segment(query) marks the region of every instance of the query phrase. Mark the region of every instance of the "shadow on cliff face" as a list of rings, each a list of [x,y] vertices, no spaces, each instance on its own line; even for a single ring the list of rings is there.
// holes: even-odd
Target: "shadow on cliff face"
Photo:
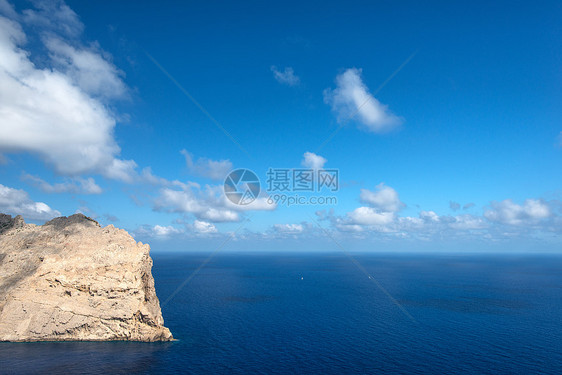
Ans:
[[[0,312],[3,306],[1,299],[9,290],[15,287],[22,281],[34,274],[41,262],[41,257],[30,253],[22,252],[18,253],[16,257],[7,257],[7,253],[1,252],[4,250],[0,245],[0,277]],[[3,235],[12,230],[22,229],[26,225],[22,217],[19,215],[13,218],[9,215],[4,214],[0,214],[0,235]],[[29,233],[24,239],[24,244],[32,244],[37,237],[37,233]],[[0,244],[2,244],[0,236]]]
[[[0,251],[0,267],[8,266],[3,262],[18,262],[17,273],[1,278],[0,285],[0,298],[9,290],[15,287],[23,280],[33,275],[43,260],[44,255],[59,253],[60,251],[53,247],[43,247],[39,249],[35,247],[31,253],[22,252],[18,254],[17,259],[6,259],[6,254]],[[73,224],[92,225],[100,227],[99,223],[93,219],[81,214],[75,214],[71,216],[58,217],[45,223],[42,227],[44,229],[49,229],[63,237],[69,236],[79,231],[75,226],[73,229],[67,228]],[[20,214],[13,219],[10,215],[0,214],[0,235],[4,234],[11,230],[17,230],[23,228],[26,224]],[[31,232],[22,237],[24,246],[37,243],[41,243],[41,233]]]
[[[24,251],[18,253],[16,257],[7,258],[6,253],[2,252],[3,249],[0,246],[0,270],[10,268],[18,271],[14,273],[2,276],[0,279],[0,312],[3,306],[1,299],[11,289],[15,287],[21,282],[34,274],[39,267],[45,255],[54,254],[60,252],[56,247],[51,247],[47,246],[38,248],[34,246],[33,251],[26,252],[25,249],[38,243],[47,242],[41,240],[41,235],[52,236],[52,233],[57,233],[61,238],[65,238],[77,232],[77,228],[70,229],[68,227],[74,224],[93,225],[100,227],[98,222],[82,214],[75,214],[68,217],[59,217],[46,222],[42,227],[43,229],[52,230],[45,233],[40,233],[33,231],[22,236]],[[0,213],[0,236],[6,234],[12,230],[18,230],[24,228],[26,224],[23,218],[19,215],[13,218],[9,215]],[[8,267],[16,265],[18,267]]]
[[[25,223],[22,216],[20,215],[19,215],[14,218],[13,218],[9,215],[4,214],[0,212],[0,234],[2,234],[15,227],[22,227]]]
[[[8,369],[12,373],[30,373],[68,374],[72,373],[91,374],[136,373],[145,373],[155,366],[163,366],[158,361],[161,353],[168,350],[174,343],[170,342],[144,343],[123,341],[125,342],[46,342],[24,343],[0,343],[0,362],[4,369]]]
[[[98,227],[101,227],[99,223],[93,219],[79,213],[80,214],[75,214],[68,217],[58,217],[51,220],[45,223],[44,226],[45,227],[53,226],[56,231],[60,231],[64,229],[68,226],[75,224],[86,224],[84,225],[92,224]]]

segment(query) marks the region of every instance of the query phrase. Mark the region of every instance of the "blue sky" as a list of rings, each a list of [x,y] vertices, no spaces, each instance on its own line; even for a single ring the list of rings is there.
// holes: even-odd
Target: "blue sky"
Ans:
[[[562,72],[562,6],[557,2],[509,2],[457,4],[450,2],[348,2],[315,4],[311,2],[272,4],[261,2],[135,2],[37,2],[0,0],[0,210],[38,224],[60,214],[85,213],[103,223],[123,227],[156,250],[213,250],[227,239],[226,250],[334,250],[336,239],[352,251],[560,251],[562,230]],[[335,194],[337,204],[278,205],[267,203],[267,191],[248,207],[229,204],[222,191],[223,180],[232,168],[249,168],[258,174],[264,188],[268,168],[338,168],[340,188]]]

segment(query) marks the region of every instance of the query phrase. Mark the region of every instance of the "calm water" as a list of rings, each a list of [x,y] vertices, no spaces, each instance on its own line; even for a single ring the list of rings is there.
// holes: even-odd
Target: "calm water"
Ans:
[[[562,257],[468,256],[375,256],[357,255],[357,259],[415,320],[410,320],[407,315],[344,255],[233,255],[219,254],[183,289],[163,309],[166,324],[180,341],[169,343],[0,343],[0,373],[176,373],[318,373],[327,374],[388,372],[409,373],[562,373]],[[154,253],[154,273],[158,295],[162,303],[204,259],[205,255],[175,255]]]

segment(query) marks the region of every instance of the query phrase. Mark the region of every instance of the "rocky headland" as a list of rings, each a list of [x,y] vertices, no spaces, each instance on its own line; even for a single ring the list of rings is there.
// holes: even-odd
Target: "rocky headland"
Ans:
[[[102,341],[109,340],[164,341],[172,340],[172,333],[165,327],[151,272],[152,262],[149,245],[136,242],[125,230],[118,229],[111,225],[102,227],[94,220],[81,214],[56,218],[42,225],[26,224],[21,216],[13,217],[0,213],[0,341],[68,341],[75,340]]]

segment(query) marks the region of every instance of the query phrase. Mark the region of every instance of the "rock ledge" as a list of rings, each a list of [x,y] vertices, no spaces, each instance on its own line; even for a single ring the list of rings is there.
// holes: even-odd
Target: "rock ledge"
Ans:
[[[138,243],[125,231],[112,226],[102,227],[94,220],[81,214],[56,218],[40,226],[25,223],[21,216],[13,217],[0,213],[0,341],[66,341],[77,340],[100,341],[109,340],[164,341],[172,340],[172,335],[164,323],[151,272],[152,260],[149,255],[150,247],[146,244]]]

